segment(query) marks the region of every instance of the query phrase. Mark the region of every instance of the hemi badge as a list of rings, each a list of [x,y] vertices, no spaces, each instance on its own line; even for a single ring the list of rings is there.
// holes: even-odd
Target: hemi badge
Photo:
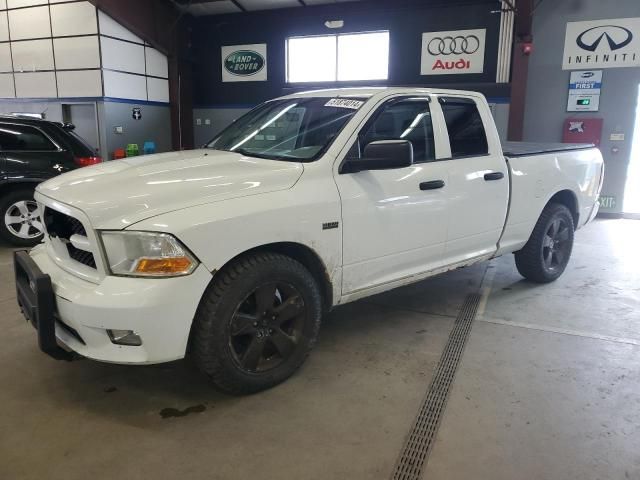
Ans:
[[[336,221],[334,222],[323,223],[323,230],[334,229],[338,228],[339,224],[340,223]]]

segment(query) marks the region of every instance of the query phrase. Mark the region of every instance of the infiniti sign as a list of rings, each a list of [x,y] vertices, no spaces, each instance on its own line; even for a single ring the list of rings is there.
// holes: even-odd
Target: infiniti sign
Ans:
[[[595,52],[601,44],[606,38],[606,43],[611,51],[618,50],[630,44],[633,39],[633,33],[628,29],[623,27],[611,25],[605,25],[588,29],[583,32],[577,37],[576,42],[579,47],[585,50]]]
[[[567,23],[563,60],[563,70],[588,68],[640,67],[640,18],[625,18],[623,19],[610,19]]]

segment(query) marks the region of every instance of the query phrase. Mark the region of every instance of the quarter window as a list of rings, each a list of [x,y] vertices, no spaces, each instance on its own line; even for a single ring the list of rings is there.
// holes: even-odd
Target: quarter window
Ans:
[[[434,139],[432,123],[428,100],[424,98],[413,98],[392,102],[383,107],[371,122],[359,136],[358,141],[359,148],[355,150],[356,156],[370,142],[382,140],[408,140],[413,144],[414,162],[418,163],[434,160],[435,156]]]
[[[43,134],[37,129],[29,126],[6,124],[0,124],[0,150],[9,151],[51,151],[56,150],[55,145]]]
[[[452,156],[453,158],[484,155],[488,154],[488,145],[485,131],[481,117],[476,104],[473,100],[453,97],[440,97],[439,101],[441,103],[448,132],[450,143]]]

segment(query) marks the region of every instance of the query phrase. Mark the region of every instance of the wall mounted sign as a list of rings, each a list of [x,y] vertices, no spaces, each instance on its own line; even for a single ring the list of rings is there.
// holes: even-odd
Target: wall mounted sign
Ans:
[[[615,209],[617,204],[615,196],[611,196],[601,195],[599,198],[599,202],[600,208],[605,209]]]
[[[568,70],[582,68],[597,68],[636,67],[640,66],[640,17],[638,18],[610,19],[567,23],[563,59],[563,69]]]
[[[139,107],[133,107],[132,110],[132,118],[135,120],[140,120],[142,119],[142,115],[141,108]]]
[[[267,59],[266,44],[252,44],[248,45],[225,46],[221,47],[222,65],[222,82],[228,82],[255,81],[267,81]]]
[[[590,143],[599,146],[601,142],[603,123],[603,118],[593,118],[581,117],[579,118],[566,118],[563,124],[563,132],[562,141],[565,143]]]
[[[486,29],[475,29],[467,30],[432,32],[423,33],[422,38],[421,71],[421,75],[463,74],[472,73],[483,73]]]
[[[574,71],[570,73],[569,91],[567,107],[567,111],[571,112],[582,111],[598,111],[599,107],[599,101],[602,83],[602,78],[603,74],[602,70],[590,70],[588,71]]]

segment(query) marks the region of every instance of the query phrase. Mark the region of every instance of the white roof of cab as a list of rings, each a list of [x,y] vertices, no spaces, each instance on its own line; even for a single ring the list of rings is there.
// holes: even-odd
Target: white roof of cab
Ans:
[[[378,95],[384,96],[391,95],[421,95],[430,94],[461,95],[478,96],[482,97],[481,93],[470,91],[447,89],[440,89],[412,87],[352,87],[350,88],[322,89],[305,91],[284,96],[279,98],[321,97],[333,97],[337,98],[354,97],[363,97],[368,98]]]

